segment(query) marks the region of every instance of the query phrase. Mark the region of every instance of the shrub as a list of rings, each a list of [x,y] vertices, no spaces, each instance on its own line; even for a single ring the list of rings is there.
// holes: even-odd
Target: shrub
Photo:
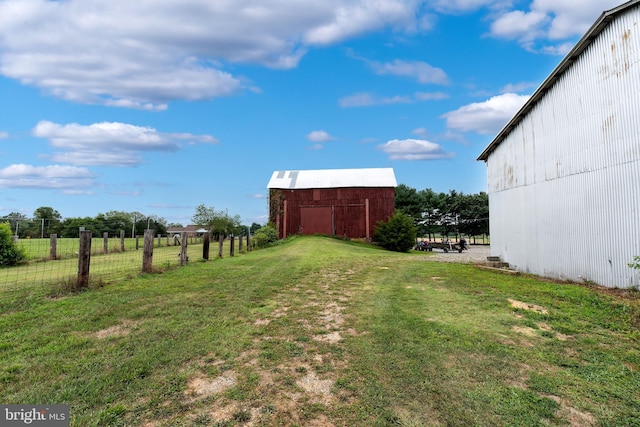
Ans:
[[[382,221],[377,223],[374,230],[374,241],[385,249],[400,252],[407,252],[413,247],[416,237],[416,230],[411,217],[398,211],[385,222]]]
[[[264,247],[278,240],[277,231],[273,224],[267,224],[256,231],[253,237],[253,243],[255,247]]]
[[[17,246],[13,240],[10,225],[7,223],[0,223],[0,266],[10,266],[16,264],[25,258],[25,254],[23,248]]]

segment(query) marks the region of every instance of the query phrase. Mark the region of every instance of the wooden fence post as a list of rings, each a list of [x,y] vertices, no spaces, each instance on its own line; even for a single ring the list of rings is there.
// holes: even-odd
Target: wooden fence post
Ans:
[[[170,243],[169,233],[168,235],[167,233],[166,240],[166,246],[168,247]]]
[[[209,260],[210,242],[210,234],[209,232],[205,232],[203,238],[203,259],[208,260]]]
[[[219,244],[218,257],[221,258],[223,257],[223,243],[224,239],[222,235],[219,235],[218,242],[219,240]]]
[[[251,251],[250,240],[250,233],[248,233],[246,237],[246,243],[247,251]]]
[[[151,273],[153,270],[153,266],[152,261],[153,257],[154,235],[154,230],[147,229],[149,230],[145,230],[144,239],[143,258],[143,262],[142,271],[145,273]]]
[[[157,235],[158,247],[161,247],[161,235],[159,232]]]
[[[235,238],[233,234],[231,234],[230,237],[230,256],[233,257],[235,253]]]
[[[120,232],[120,246],[121,252],[125,252],[125,232],[126,231],[122,230]]]
[[[76,289],[84,288],[88,287],[89,280],[91,249],[91,244],[92,236],[90,231],[80,231],[80,237],[78,259],[78,275]]]
[[[239,252],[241,253],[243,249],[243,239],[241,234],[238,239],[238,243],[239,247],[238,248]]]
[[[139,237],[141,236],[137,235],[135,237],[135,247],[137,251],[139,248]]]
[[[180,265],[182,266],[186,264],[188,260],[187,251],[187,242],[188,236],[186,232],[182,232],[181,235],[181,240],[180,261]]]
[[[57,233],[56,235],[55,233],[50,235],[50,260],[56,260],[57,258]]]
[[[103,235],[103,253],[106,254],[108,253],[108,232],[104,232]]]

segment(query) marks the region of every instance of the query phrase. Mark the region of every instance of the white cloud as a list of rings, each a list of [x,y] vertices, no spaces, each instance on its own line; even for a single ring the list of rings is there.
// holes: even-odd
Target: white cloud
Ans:
[[[378,149],[388,154],[390,160],[427,160],[448,159],[453,157],[455,153],[446,152],[443,147],[435,143],[426,140],[414,139],[408,139],[402,140],[394,139],[378,146]]]
[[[518,83],[510,83],[506,85],[502,88],[500,90],[501,93],[516,93],[529,90],[530,89],[536,87],[539,83],[531,82],[522,82]]]
[[[93,195],[96,193],[93,191],[89,190],[69,189],[68,189],[59,190],[61,194],[70,195]]]
[[[423,101],[436,100],[440,100],[449,98],[448,94],[441,92],[417,92],[412,95],[398,95],[391,97],[380,97],[367,92],[362,92],[347,96],[346,96],[338,100],[338,104],[342,107],[346,108],[353,107],[361,107],[381,105],[406,104]]]
[[[318,5],[326,5],[325,12],[329,12],[330,18],[323,22],[308,29],[304,34],[304,40],[311,44],[326,44],[335,43],[345,39],[381,28],[389,26],[397,31],[414,32],[430,28],[429,20],[415,15],[421,2],[417,0],[338,1],[334,0],[326,0],[322,2],[294,2],[305,8],[313,4],[319,9]]]
[[[534,0],[530,5],[528,10],[503,10],[492,23],[490,33],[493,37],[518,40],[523,47],[529,50],[553,54],[564,54],[568,52],[574,43],[566,40],[583,35],[603,11],[619,5],[621,0]],[[544,40],[559,43],[549,46],[539,41]]]
[[[311,47],[335,43],[375,30],[386,28],[399,32],[412,33],[425,30],[426,11],[419,7],[421,0],[327,0],[320,2],[305,2],[297,0],[191,0],[187,2],[143,0],[28,0],[5,0],[0,3],[0,74],[40,88],[55,96],[75,102],[162,111],[173,100],[203,100],[230,95],[242,89],[257,90],[254,86],[229,71],[229,64],[248,63],[283,69],[296,67],[301,58]]]
[[[422,138],[426,138],[428,136],[428,132],[426,128],[415,128],[411,133],[418,136]]]
[[[576,45],[572,42],[567,42],[556,45],[546,46],[542,46],[539,50],[540,53],[548,54],[553,55],[558,55],[560,56],[565,55]]]
[[[9,133],[8,132],[0,131],[0,140],[5,139],[7,139],[9,137]]]
[[[512,4],[512,0],[431,0],[430,3],[436,10],[449,13],[466,12],[476,10],[482,7],[489,7],[493,9],[501,8],[509,6]]]
[[[447,75],[442,69],[432,66],[426,62],[418,61],[405,61],[396,59],[392,62],[382,63],[370,61],[371,66],[378,75],[394,75],[412,78],[423,84],[438,84],[442,85],[450,83]]]
[[[0,187],[9,188],[30,188],[76,190],[79,188],[91,186],[94,182],[94,176],[88,169],[79,167],[54,165],[46,166],[35,166],[24,164],[13,164],[0,170]]]
[[[435,100],[439,100],[448,99],[449,95],[443,92],[416,92],[414,95],[415,99],[419,101]]]
[[[309,133],[306,137],[308,141],[313,142],[319,143],[326,142],[337,139],[325,131],[323,130],[317,130]]]
[[[57,124],[49,121],[40,121],[32,131],[35,136],[48,139],[52,146],[65,151],[55,153],[50,157],[53,161],[77,165],[92,165],[135,166],[141,162],[140,152],[153,151],[176,151],[180,149],[181,143],[217,143],[216,139],[209,135],[195,135],[187,133],[163,133],[151,128],[115,122],[105,122],[88,125],[82,125],[75,123],[64,125]]]
[[[447,128],[465,132],[475,132],[489,135],[497,133],[515,114],[524,104],[529,99],[529,95],[519,95],[512,93],[508,93],[499,96],[495,96],[486,101],[477,103],[473,103],[463,106],[456,110],[446,113],[440,117],[446,119]]]
[[[491,26],[491,34],[496,37],[511,39],[519,39],[523,42],[529,42],[544,35],[541,27],[551,19],[544,13],[538,11],[526,12],[516,10],[504,14],[494,21]]]

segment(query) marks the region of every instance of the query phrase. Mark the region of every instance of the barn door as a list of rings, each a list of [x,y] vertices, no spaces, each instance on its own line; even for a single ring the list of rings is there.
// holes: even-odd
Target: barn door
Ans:
[[[333,220],[332,217],[332,208],[329,206],[325,206],[321,207],[300,207],[300,217],[301,233],[306,235],[311,234],[322,234],[331,235],[333,234],[332,225]]]

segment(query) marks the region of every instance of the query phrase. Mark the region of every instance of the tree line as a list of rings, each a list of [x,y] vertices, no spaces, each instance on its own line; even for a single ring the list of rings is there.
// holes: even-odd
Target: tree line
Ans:
[[[13,235],[22,238],[47,238],[52,234],[66,238],[78,238],[81,230],[91,231],[94,236],[100,236],[105,232],[112,236],[124,231],[127,236],[132,237],[144,234],[145,229],[153,229],[156,234],[166,235],[169,228],[182,228],[183,224],[169,223],[162,217],[155,215],[147,215],[137,211],[131,212],[118,211],[114,210],[99,214],[94,217],[73,217],[65,218],[55,209],[51,207],[39,207],[34,211],[32,219],[21,213],[13,212],[0,218],[0,223],[7,223]],[[212,208],[201,205],[196,208],[196,212],[192,219],[197,226],[206,228],[216,236],[241,235],[246,234],[247,230],[253,233],[262,226],[254,222],[251,226],[242,225],[239,216],[231,216],[225,211],[218,211]]]
[[[431,239],[437,234],[443,236],[458,235],[477,236],[489,234],[489,206],[487,193],[467,194],[453,190],[448,193],[442,192],[438,193],[429,188],[422,190],[417,190],[401,183],[396,189],[395,196],[396,210],[412,218],[419,236],[425,236]]]

